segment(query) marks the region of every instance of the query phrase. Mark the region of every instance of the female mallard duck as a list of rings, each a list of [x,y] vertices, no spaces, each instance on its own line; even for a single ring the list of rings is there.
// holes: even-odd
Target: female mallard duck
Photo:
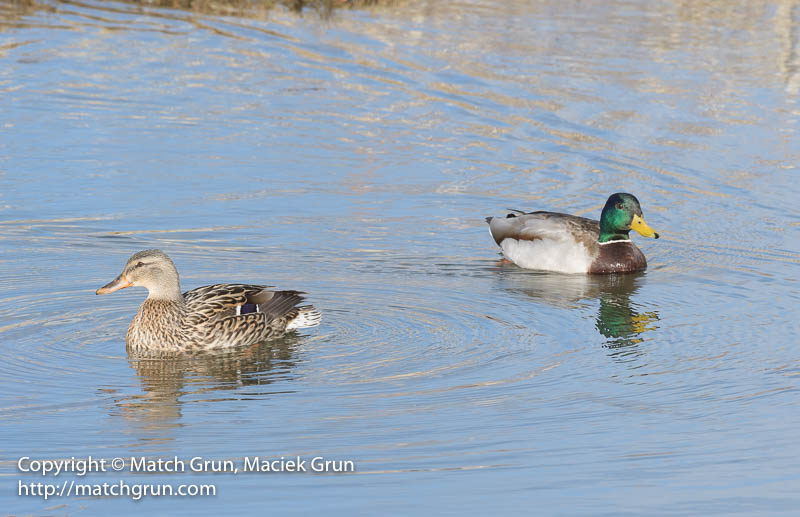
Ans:
[[[490,217],[486,219],[490,227],[490,233],[502,250],[505,257],[519,266],[525,268],[571,273],[607,274],[640,271],[647,267],[645,256],[629,239],[629,231],[634,230],[643,236],[659,238],[659,234],[644,222],[641,207],[635,196],[625,193],[615,193],[609,197],[602,211],[600,221],[565,214],[542,211],[527,213],[516,211],[522,215],[508,214],[506,218]]]
[[[319,324],[322,315],[312,306],[296,306],[304,299],[299,291],[272,291],[266,286],[238,284],[217,284],[197,288],[181,294],[178,272],[172,260],[162,251],[153,249],[139,252],[131,256],[120,275],[114,280],[96,291],[99,296],[132,286],[145,286],[149,294],[130,324],[126,337],[127,349],[135,351],[199,351],[253,344],[277,337],[293,329],[312,327]]]

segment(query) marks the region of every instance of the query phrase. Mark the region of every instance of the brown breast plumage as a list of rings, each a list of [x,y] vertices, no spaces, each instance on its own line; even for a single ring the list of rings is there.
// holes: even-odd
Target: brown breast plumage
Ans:
[[[629,241],[617,241],[599,245],[598,253],[590,266],[588,273],[593,274],[601,274],[622,273],[638,271],[646,269],[647,263],[645,256],[633,242]]]

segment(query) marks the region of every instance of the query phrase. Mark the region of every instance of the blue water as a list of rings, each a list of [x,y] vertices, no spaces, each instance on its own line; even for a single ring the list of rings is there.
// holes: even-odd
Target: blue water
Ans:
[[[225,11],[166,9],[131,2],[0,2],[0,458],[0,510],[11,515],[201,515],[221,513],[655,515],[794,515],[800,501],[798,368],[799,162],[798,6],[791,2],[762,2],[736,7],[702,3],[411,1],[364,9],[295,13],[280,7]],[[146,293],[136,288],[97,298],[93,291],[118,275],[130,253],[156,246],[174,258],[184,289],[217,282],[250,282],[303,290],[324,315],[322,326],[246,352],[180,360],[142,360],[125,354],[124,331]],[[556,210],[597,218],[608,194],[634,192],[661,240],[634,238],[650,261],[645,273],[600,279],[527,271],[502,262],[483,219],[509,208]],[[355,462],[355,473],[135,474],[129,471],[40,477],[17,469],[18,458],[61,459],[119,457],[232,459],[322,456]],[[215,484],[215,497],[19,497],[20,482]]]

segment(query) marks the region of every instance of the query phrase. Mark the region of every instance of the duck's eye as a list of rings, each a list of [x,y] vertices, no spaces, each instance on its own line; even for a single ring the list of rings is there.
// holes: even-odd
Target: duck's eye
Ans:
[[[621,210],[623,209],[623,205],[622,203],[618,203],[615,205],[616,209]]]
[[[137,263],[135,267],[140,267],[144,265],[144,263],[140,261],[140,262]]]

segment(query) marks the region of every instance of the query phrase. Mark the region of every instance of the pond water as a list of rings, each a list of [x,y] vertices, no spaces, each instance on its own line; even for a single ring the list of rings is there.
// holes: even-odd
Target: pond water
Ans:
[[[159,8],[142,4],[88,1],[0,1],[0,509],[9,514],[90,515],[261,513],[533,513],[571,515],[795,514],[800,503],[798,306],[800,163],[800,2],[751,2],[739,7],[713,2],[407,1],[371,8],[316,11]],[[137,288],[97,298],[93,291],[115,277],[131,253],[157,246],[175,260],[185,289],[216,282],[251,282],[303,290],[325,316],[320,326],[263,346],[212,358],[144,360],[125,355],[125,330],[146,292]],[[596,218],[609,193],[634,192],[661,240],[634,238],[650,261],[644,274],[598,278],[527,271],[502,262],[483,218],[513,208],[563,211]],[[241,460],[245,457],[352,460],[355,473],[99,473],[45,477],[18,471],[18,458],[61,459],[94,457]],[[19,497],[18,482],[214,483],[215,497]]]

